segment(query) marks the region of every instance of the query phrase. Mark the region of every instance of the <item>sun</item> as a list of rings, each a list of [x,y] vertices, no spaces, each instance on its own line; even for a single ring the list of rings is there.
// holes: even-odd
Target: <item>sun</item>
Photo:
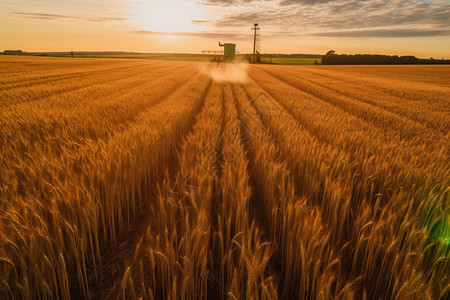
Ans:
[[[200,25],[193,23],[193,20],[200,20],[204,18],[205,14],[205,9],[200,5],[188,0],[140,0],[135,1],[134,10],[135,20],[141,28],[143,30],[166,33],[185,32],[198,32]]]

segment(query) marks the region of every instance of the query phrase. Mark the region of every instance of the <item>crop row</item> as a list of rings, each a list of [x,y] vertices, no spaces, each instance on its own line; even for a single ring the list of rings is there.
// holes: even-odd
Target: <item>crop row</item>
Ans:
[[[261,66],[250,67],[246,82],[215,82],[194,64],[103,60],[78,61],[69,59],[19,58],[14,63],[7,58],[9,75],[1,79],[0,116],[0,298],[16,298],[233,299],[384,299],[397,298],[444,299],[450,294],[449,227],[450,168],[447,111],[442,94],[448,89],[442,81],[425,80],[423,71],[409,68],[393,71],[391,84],[384,77],[384,68],[375,67],[373,74],[362,74],[360,68]],[[419,88],[411,85],[417,77],[425,81]]]

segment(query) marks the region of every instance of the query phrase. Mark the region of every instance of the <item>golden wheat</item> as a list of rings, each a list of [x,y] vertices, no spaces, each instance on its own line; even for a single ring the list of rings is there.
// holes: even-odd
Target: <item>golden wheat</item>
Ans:
[[[101,59],[65,59],[64,58],[0,57],[0,258],[0,297],[7,299],[55,298],[128,299],[350,299],[447,299],[450,294],[450,133],[448,101],[450,69],[444,66],[338,66],[218,66],[200,67],[196,63]]]

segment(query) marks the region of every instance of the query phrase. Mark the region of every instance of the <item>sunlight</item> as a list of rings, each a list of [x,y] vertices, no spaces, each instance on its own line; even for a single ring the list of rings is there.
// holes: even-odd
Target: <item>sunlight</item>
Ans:
[[[202,19],[205,15],[205,9],[191,1],[185,0],[139,0],[135,2],[134,13],[136,16],[136,21],[143,30],[172,33],[173,32],[196,32],[201,27],[198,25],[193,23],[192,20],[197,20]]]

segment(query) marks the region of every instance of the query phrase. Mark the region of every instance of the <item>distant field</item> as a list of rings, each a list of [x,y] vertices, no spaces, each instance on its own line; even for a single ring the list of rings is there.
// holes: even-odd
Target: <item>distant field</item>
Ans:
[[[115,53],[107,54],[85,53],[74,53],[74,58],[111,58],[134,59],[159,60],[170,61],[184,61],[207,62],[221,55],[199,54],[155,54],[133,53]],[[307,58],[285,57],[273,57],[272,59],[265,54],[260,60],[264,63],[282,64],[303,65],[314,65],[316,61],[320,63],[322,58]],[[48,56],[71,57],[71,55],[66,53],[67,54],[48,54]],[[236,58],[239,62],[245,60],[245,56],[237,53]]]
[[[319,63],[321,62],[321,58],[295,58],[285,57],[287,58],[281,57],[275,57],[271,59],[266,57],[262,58],[261,57],[261,61],[265,63],[281,64],[302,65],[314,65],[316,61],[317,62]]]
[[[169,54],[165,55],[151,54],[152,55],[146,54],[112,54],[108,55],[83,55],[83,57],[102,58],[123,58],[156,60],[179,61],[186,61],[207,62],[217,56],[213,55],[200,55],[178,54]],[[275,57],[271,59],[267,57],[261,58],[261,62],[265,63],[280,64],[303,65],[314,65],[316,61],[319,63],[321,62],[321,58],[301,58],[279,57]],[[242,56],[238,55],[238,60],[243,60]]]
[[[135,53],[114,53],[108,54],[86,53],[74,53],[74,58],[106,58],[135,59],[155,60],[172,61],[184,61],[205,62],[209,62],[218,55],[200,54],[157,54]],[[72,55],[67,53],[63,54],[50,54],[45,56],[52,56],[65,57],[72,58]]]
[[[90,55],[88,54],[86,55],[75,55],[76,57],[107,58],[117,58],[138,59],[155,60],[178,61],[187,61],[206,62],[211,60],[215,56],[211,55],[205,55],[173,54],[106,54],[100,55],[94,54]]]
[[[176,61],[0,56],[0,299],[43,298],[70,299],[450,299],[450,82],[450,68],[446,66],[319,66],[234,65]]]

